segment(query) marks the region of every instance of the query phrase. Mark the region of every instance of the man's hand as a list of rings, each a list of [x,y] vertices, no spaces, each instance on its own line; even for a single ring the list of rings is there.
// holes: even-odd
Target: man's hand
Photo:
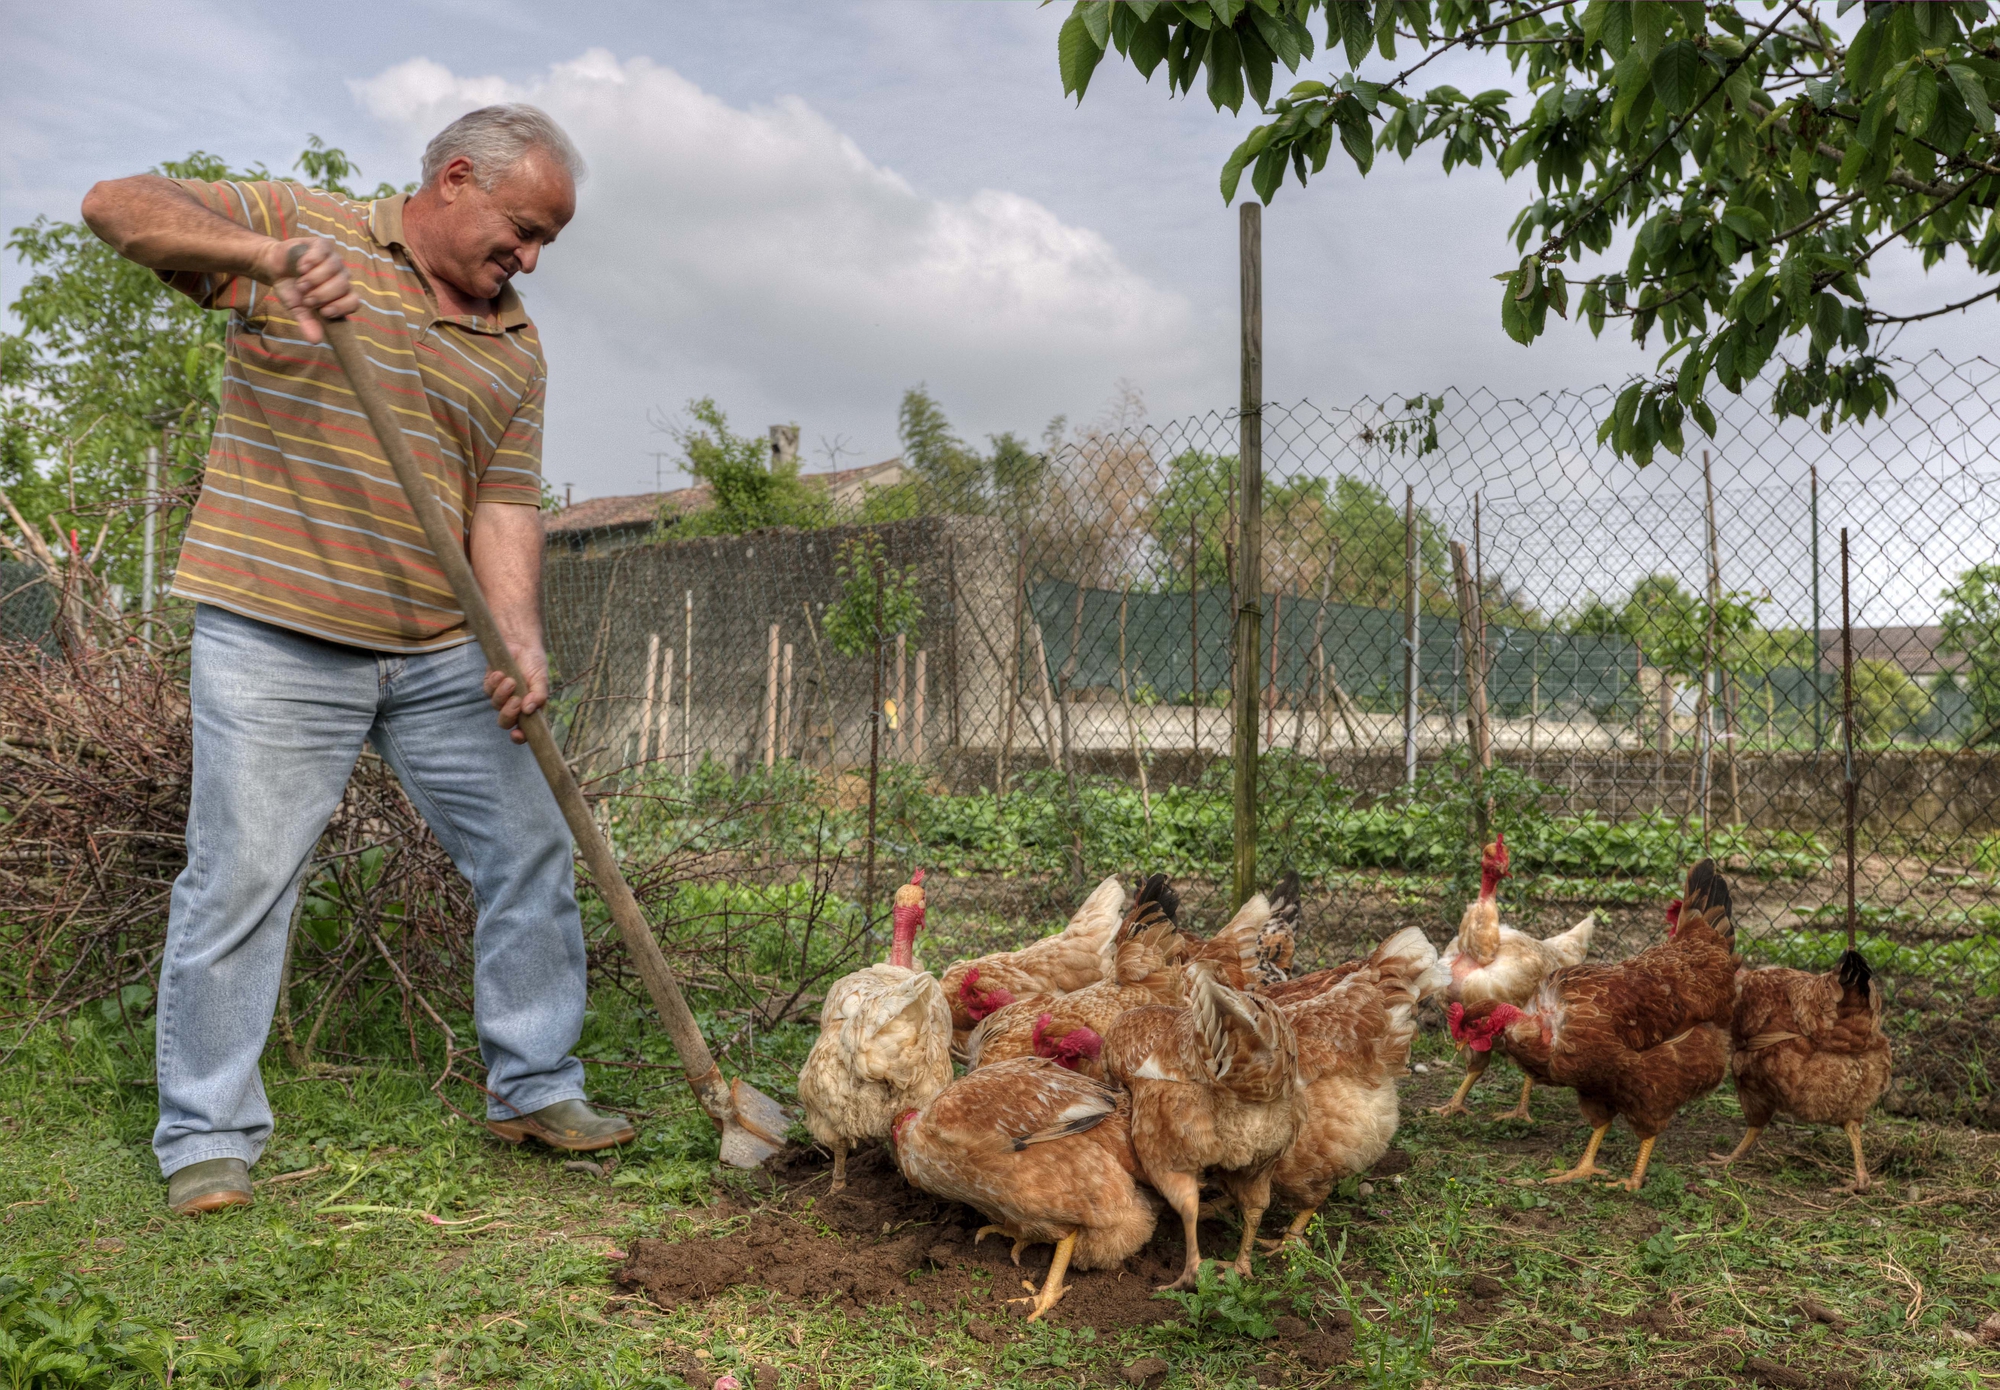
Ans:
[[[348,271],[336,245],[325,238],[304,237],[283,241],[269,241],[267,250],[259,258],[259,278],[271,284],[284,306],[294,314],[307,340],[315,344],[325,341],[321,321],[348,317],[359,309],[359,296],[351,287]]]
[[[484,685],[487,694],[497,712],[499,726],[508,730],[515,744],[525,743],[527,734],[518,726],[522,716],[544,708],[548,697],[548,676],[546,656],[540,644],[510,644],[510,651],[528,686],[525,699],[512,678],[498,671],[488,670]]]

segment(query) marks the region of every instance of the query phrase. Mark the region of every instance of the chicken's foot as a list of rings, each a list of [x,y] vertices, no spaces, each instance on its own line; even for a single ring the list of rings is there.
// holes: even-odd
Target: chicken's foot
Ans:
[[[1855,1181],[1852,1185],[1844,1184],[1837,1190],[1859,1193],[1867,1192],[1872,1185],[1865,1162],[1862,1145],[1862,1126],[1860,1120],[1849,1120],[1844,1126],[1852,1148],[1855,1171]]]
[[[1708,1161],[1726,1169],[1738,1159],[1742,1157],[1753,1147],[1761,1133],[1763,1125],[1752,1125],[1747,1127],[1744,1135],[1735,1149],[1726,1155],[1711,1153]]]
[[[1018,1267],[1021,1263],[1020,1256],[1022,1250],[1037,1242],[1029,1239],[1014,1227],[1002,1224],[991,1224],[982,1227],[975,1233],[974,1242],[976,1246],[987,1234],[999,1234],[1013,1241],[1011,1255],[1012,1262]]]
[[[1434,1114],[1440,1117],[1470,1114],[1464,1102],[1472,1087],[1484,1070],[1484,1066],[1480,1064],[1486,1054],[1474,1052],[1465,1074],[1452,1098],[1444,1105],[1433,1109]]]
[[[1637,1193],[1642,1185],[1651,1154],[1656,1142],[1656,1136],[1642,1139],[1632,1174],[1627,1179],[1612,1179],[1606,1186],[1622,1188],[1628,1192]]]
[[[1077,1231],[1071,1231],[1057,1242],[1050,1268],[1038,1294],[1031,1281],[1023,1281],[1023,1285],[1034,1297],[1007,1300],[1011,1303],[1031,1303],[1033,1306],[1026,1319],[1031,1322],[1038,1320],[1055,1306],[1067,1291],[1064,1280],[1078,1236]]]
[[[1603,1170],[1596,1167],[1595,1158],[1604,1137],[1610,1127],[1608,1123],[1593,1130],[1584,1154],[1573,1169],[1553,1173],[1543,1181],[1549,1184],[1562,1184],[1582,1180],[1602,1174]]]
[[[1269,1253],[1275,1253],[1295,1243],[1303,1246],[1305,1242],[1305,1230],[1317,1212],[1317,1207],[1298,1213],[1281,1236],[1276,1239],[1260,1239],[1257,1244]]]
[[[1510,1119],[1528,1121],[1532,1120],[1529,1102],[1533,1084],[1532,1077],[1525,1077],[1520,1099],[1515,1109],[1496,1113],[1491,1117],[1494,1122]]]
[[[1201,1260],[1197,1230],[1200,1206],[1198,1181],[1192,1174],[1167,1171],[1147,1174],[1155,1189],[1183,1220],[1186,1255],[1182,1272],[1173,1283],[1157,1287],[1156,1292],[1191,1290],[1196,1287]]]
[[[846,1184],[846,1161],[849,1145],[845,1137],[835,1140],[833,1146],[834,1165],[830,1192],[837,1193],[843,1191]]]

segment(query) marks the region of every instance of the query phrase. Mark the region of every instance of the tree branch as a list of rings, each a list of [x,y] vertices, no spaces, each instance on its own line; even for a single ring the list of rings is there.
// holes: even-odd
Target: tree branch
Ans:
[[[1984,300],[2000,296],[2000,285],[1963,300],[1931,310],[1907,315],[1887,315],[1874,310],[1866,310],[1867,322],[1880,324],[1899,324],[1917,322],[1961,310]]]

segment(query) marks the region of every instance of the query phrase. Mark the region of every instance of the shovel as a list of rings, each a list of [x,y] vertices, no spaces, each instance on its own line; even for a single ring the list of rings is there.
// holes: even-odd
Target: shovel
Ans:
[[[561,755],[542,712],[523,714],[519,723],[674,1046],[697,1101],[721,1131],[721,1161],[737,1168],[755,1168],[781,1148],[791,1118],[778,1104],[741,1079],[724,1080],[604,835],[594,821],[571,769]],[[321,323],[328,339],[492,669],[509,676],[522,693],[528,688],[477,585],[460,537],[455,535],[428,481],[417,464],[350,320],[338,319]]]

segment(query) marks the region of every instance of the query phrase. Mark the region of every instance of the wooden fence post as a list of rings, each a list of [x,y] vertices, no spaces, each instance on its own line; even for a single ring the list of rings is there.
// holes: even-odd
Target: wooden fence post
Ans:
[[[777,751],[781,636],[779,624],[772,623],[768,630],[765,713],[764,766],[768,771],[775,766]]]
[[[643,765],[650,761],[656,697],[656,674],[659,661],[660,639],[657,632],[649,635],[637,757],[637,763]]]
[[[924,760],[926,748],[925,726],[927,679],[927,649],[918,649],[914,658],[913,689],[909,711],[911,759],[919,763]]]

